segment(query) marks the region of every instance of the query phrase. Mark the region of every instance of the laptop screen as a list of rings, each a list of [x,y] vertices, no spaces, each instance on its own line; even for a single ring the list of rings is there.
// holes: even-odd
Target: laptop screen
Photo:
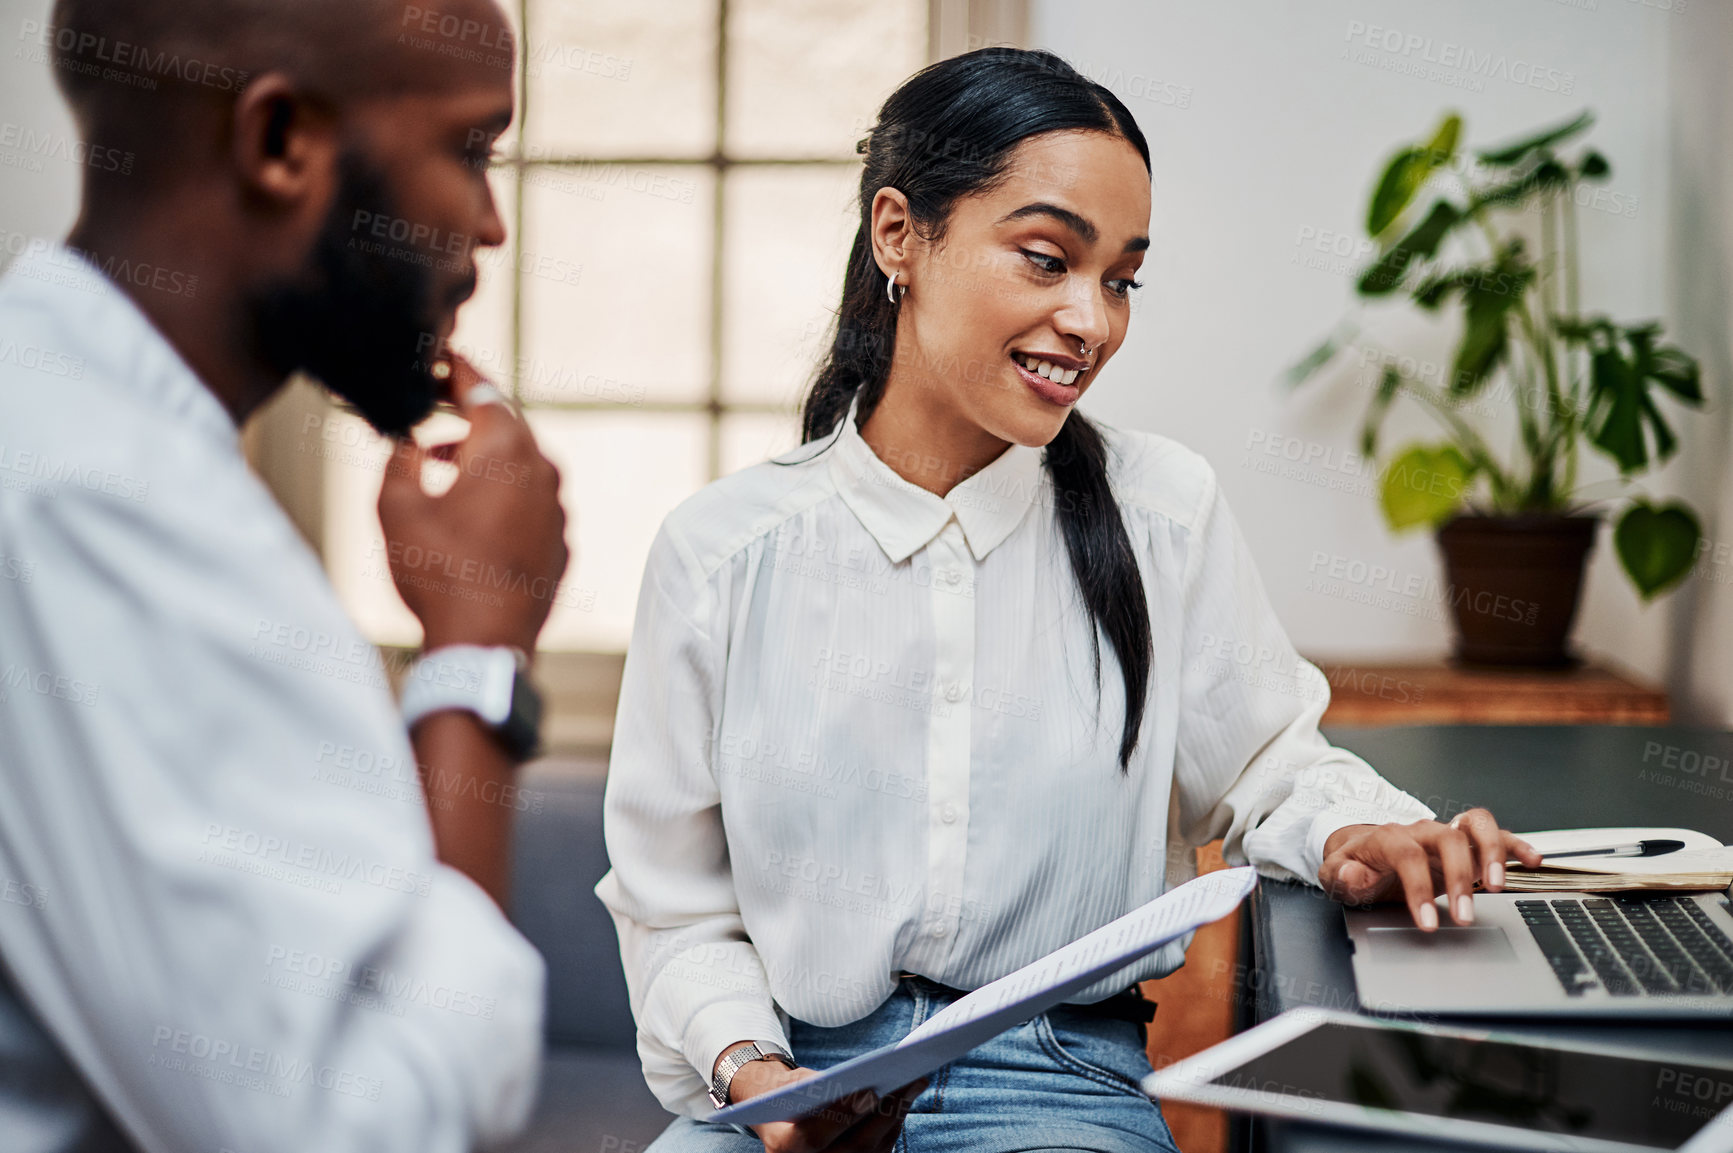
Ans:
[[[1216,1085],[1446,1118],[1478,1121],[1540,1132],[1593,1137],[1664,1150],[1676,1150],[1733,1101],[1733,1068],[1704,1066],[1686,1059],[1662,1061],[1564,1050],[1505,1040],[1483,1041],[1373,1025],[1324,1023],[1214,1079]]]

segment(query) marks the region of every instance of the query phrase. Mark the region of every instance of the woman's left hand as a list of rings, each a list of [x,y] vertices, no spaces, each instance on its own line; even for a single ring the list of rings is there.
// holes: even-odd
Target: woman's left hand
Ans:
[[[1458,815],[1447,824],[1428,819],[1409,824],[1355,825],[1340,829],[1328,838],[1319,880],[1327,893],[1346,904],[1367,904],[1402,894],[1419,928],[1431,932],[1439,926],[1434,897],[1447,892],[1452,919],[1459,925],[1473,922],[1472,891],[1477,880],[1491,893],[1503,890],[1505,861],[1513,857],[1527,867],[1539,867],[1542,857],[1529,843],[1502,829],[1489,811],[1479,807]]]

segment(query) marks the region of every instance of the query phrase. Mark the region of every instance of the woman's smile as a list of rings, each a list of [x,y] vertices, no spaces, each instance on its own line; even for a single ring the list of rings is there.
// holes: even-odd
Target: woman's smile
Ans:
[[[1069,407],[1075,404],[1083,392],[1083,387],[1077,383],[1087,370],[1087,366],[1073,358],[1050,354],[1039,355],[1013,351],[1011,358],[1013,366],[1019,377],[1028,388],[1044,401],[1062,407]]]

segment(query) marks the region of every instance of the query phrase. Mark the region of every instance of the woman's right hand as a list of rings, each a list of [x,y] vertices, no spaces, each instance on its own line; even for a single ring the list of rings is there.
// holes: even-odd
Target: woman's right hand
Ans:
[[[881,1098],[870,1090],[862,1090],[792,1121],[772,1122],[750,1127],[761,1139],[768,1153],[892,1153],[909,1107],[929,1082],[922,1078]],[[818,1074],[816,1070],[802,1067],[791,1069],[776,1061],[764,1060],[746,1063],[735,1074],[730,1086],[730,1101],[737,1103]]]

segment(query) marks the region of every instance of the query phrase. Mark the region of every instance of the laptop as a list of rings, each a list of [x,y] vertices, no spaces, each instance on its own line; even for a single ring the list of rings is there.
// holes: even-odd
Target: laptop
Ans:
[[[1406,905],[1345,910],[1359,1003],[1367,1012],[1519,1016],[1623,1017],[1733,1017],[1733,906],[1726,893],[1641,892],[1607,893],[1568,892],[1475,894],[1475,924],[1455,926],[1439,901],[1441,927],[1430,934],[1415,928]]]

